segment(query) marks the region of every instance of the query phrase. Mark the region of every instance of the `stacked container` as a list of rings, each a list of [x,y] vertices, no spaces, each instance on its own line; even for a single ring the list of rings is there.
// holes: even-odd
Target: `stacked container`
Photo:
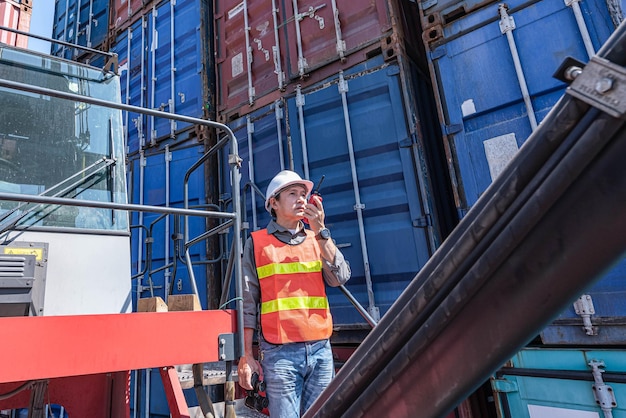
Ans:
[[[567,57],[586,63],[608,38],[623,18],[620,1],[591,0],[553,1],[513,0],[506,3],[465,1],[420,2],[424,40],[444,138],[457,208],[460,213],[465,213],[498,175],[565,92],[566,85],[552,76]],[[559,348],[550,349],[538,348],[523,351],[511,362],[512,370],[508,369],[493,382],[501,416],[569,416],[596,416],[604,410],[595,403],[591,383],[577,384],[569,380],[580,370],[586,370],[585,380],[592,381],[604,371],[622,373],[622,365],[614,361],[615,356],[624,355],[622,350],[614,351],[625,343],[626,329],[626,261],[617,265],[541,332],[534,344]],[[594,371],[591,362],[605,359],[607,363]],[[555,395],[554,385],[566,388],[561,395]],[[589,345],[599,349],[593,352],[579,351]],[[537,393],[549,393],[556,396],[542,397]]]
[[[109,32],[113,40],[111,50],[119,55],[122,102],[131,105],[198,118],[215,119],[213,100],[213,55],[211,45],[211,8],[208,2],[200,0],[156,1],[116,0],[111,2],[111,24]],[[212,185],[216,181],[217,165],[195,165],[215,140],[215,136],[192,124],[127,112],[123,112],[126,135],[127,166],[132,203],[214,210],[220,210],[219,194]],[[193,294],[191,277],[184,262],[184,242],[206,232],[210,225],[204,219],[190,218],[187,223],[179,217],[144,213],[133,216],[132,254],[134,278],[134,299],[155,296],[168,300],[170,294]],[[225,257],[220,246],[220,238],[209,241],[202,241],[190,247],[190,257],[201,304],[204,309],[217,309],[220,289],[219,268]],[[159,374],[146,370],[133,376],[133,410],[140,416],[160,417],[169,415],[168,405],[164,396]],[[182,336],[192,343],[194,336]]]
[[[235,131],[244,163],[242,173],[249,230],[264,228],[270,220],[264,206],[264,192],[272,177],[282,169],[292,169],[317,184],[324,178],[321,188],[326,214],[326,223],[338,245],[351,264],[352,276],[346,287],[375,318],[383,315],[429,258],[456,220],[450,197],[445,165],[432,98],[418,25],[418,9],[412,2],[379,0],[363,4],[347,1],[228,1],[215,2],[217,99],[218,116]],[[329,296],[335,325],[341,330],[335,336],[335,342],[358,342],[370,328],[344,295],[331,289]]]
[[[327,224],[338,246],[352,265],[353,276],[346,287],[374,317],[383,315],[457,223],[563,93],[566,86],[550,77],[568,54],[583,61],[607,39],[620,17],[619,2],[610,0],[558,1],[514,0],[502,5],[491,1],[333,0],[163,0],[56,0],[54,37],[119,54],[123,103],[227,123],[239,139],[246,227],[250,231],[265,227],[270,218],[264,207],[264,192],[272,176],[286,167],[321,185]],[[231,194],[226,149],[210,164],[189,170],[218,139],[193,125],[124,113],[131,203],[228,209]],[[136,298],[191,292],[186,268],[178,268],[182,227],[179,219],[140,214],[133,221],[133,267],[136,278]],[[228,247],[227,236],[191,248],[202,306],[215,309]],[[344,295],[331,289],[328,294],[336,327],[333,343],[358,344],[370,329]],[[150,373],[136,377],[135,408],[155,417],[168,414],[165,402],[149,394],[159,386]],[[623,267],[618,267],[598,286],[605,286],[600,293],[613,295],[624,289]],[[189,236],[198,236],[208,228],[204,221],[190,222]],[[78,52],[59,45],[52,52],[78,60]],[[582,321],[567,313],[558,320],[582,329]],[[546,344],[557,343],[564,333],[550,337],[547,329],[541,336]],[[586,338],[569,340],[573,344],[588,344]]]

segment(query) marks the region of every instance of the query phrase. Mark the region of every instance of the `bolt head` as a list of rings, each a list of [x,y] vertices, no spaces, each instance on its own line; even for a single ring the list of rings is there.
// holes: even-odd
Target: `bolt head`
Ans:
[[[596,83],[595,90],[599,93],[604,94],[611,90],[613,88],[614,80],[610,78],[606,77],[601,79]]]

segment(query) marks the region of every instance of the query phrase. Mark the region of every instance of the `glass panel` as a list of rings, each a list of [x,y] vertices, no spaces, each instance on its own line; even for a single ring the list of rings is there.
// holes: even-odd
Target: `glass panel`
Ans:
[[[0,191],[27,194],[54,196],[108,202],[126,203],[121,111],[39,94],[0,87]],[[0,78],[59,91],[82,95],[119,103],[119,79],[112,74],[76,63],[47,57],[36,53],[8,48],[0,48]],[[52,205],[22,204],[14,202],[0,202],[0,228],[4,229],[14,223],[18,225],[66,227],[112,230],[126,230],[128,226],[127,213],[93,208],[63,207]]]

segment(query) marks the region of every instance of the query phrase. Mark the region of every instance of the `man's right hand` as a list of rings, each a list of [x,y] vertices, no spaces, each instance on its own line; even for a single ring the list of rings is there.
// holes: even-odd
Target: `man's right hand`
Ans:
[[[263,376],[261,367],[257,360],[251,355],[247,354],[239,358],[238,369],[238,377],[239,385],[243,388],[247,390],[252,390],[251,378],[253,373],[258,373],[260,380],[263,380]]]

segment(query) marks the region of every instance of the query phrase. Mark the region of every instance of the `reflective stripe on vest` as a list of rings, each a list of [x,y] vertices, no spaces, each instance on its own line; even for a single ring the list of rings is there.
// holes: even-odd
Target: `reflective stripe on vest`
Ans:
[[[283,243],[265,230],[252,232],[255,258],[261,291],[261,325],[264,338],[269,342],[275,344],[319,340],[329,338],[332,332],[332,322],[322,274],[322,264],[320,250],[312,232],[307,231],[307,238],[301,244],[291,245]]]

